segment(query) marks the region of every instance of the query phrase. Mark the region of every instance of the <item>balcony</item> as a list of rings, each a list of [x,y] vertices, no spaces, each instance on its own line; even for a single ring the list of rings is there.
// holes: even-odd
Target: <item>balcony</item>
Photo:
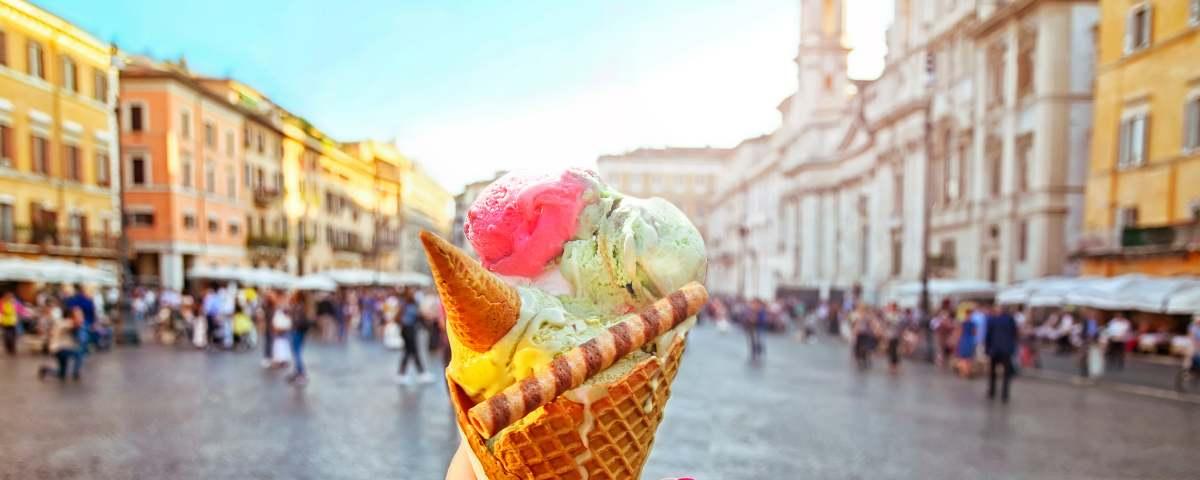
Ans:
[[[256,205],[261,208],[264,208],[269,206],[275,202],[282,196],[281,192],[278,188],[265,186],[259,186],[254,189],[254,201]]]
[[[368,255],[372,253],[372,248],[359,242],[345,241],[334,242],[330,245],[333,251],[341,253],[351,253],[364,255]]]
[[[0,231],[0,251],[8,253],[40,254],[53,256],[115,259],[117,254],[118,237],[110,233],[59,229],[55,226],[39,226],[17,225],[10,231]]]
[[[247,235],[246,240],[247,248],[252,250],[259,249],[271,249],[286,250],[290,243],[289,237],[285,235]]]
[[[1122,228],[1119,234],[1092,234],[1084,236],[1077,251],[1077,255],[1083,257],[1133,257],[1180,254],[1200,250],[1200,221],[1156,226]]]

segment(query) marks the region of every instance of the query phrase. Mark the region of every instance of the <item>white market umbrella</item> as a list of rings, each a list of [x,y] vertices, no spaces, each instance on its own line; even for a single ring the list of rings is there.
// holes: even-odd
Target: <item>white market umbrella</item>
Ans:
[[[297,290],[324,291],[331,292],[337,290],[338,286],[337,282],[321,274],[313,274],[298,278],[292,283],[290,288]]]
[[[37,266],[36,262],[19,258],[9,258],[0,260],[0,281],[37,282],[44,282],[49,281],[46,277],[47,272]]]
[[[1200,315],[1200,286],[1192,286],[1178,291],[1172,294],[1167,300],[1165,307],[1166,313],[1177,315]]]

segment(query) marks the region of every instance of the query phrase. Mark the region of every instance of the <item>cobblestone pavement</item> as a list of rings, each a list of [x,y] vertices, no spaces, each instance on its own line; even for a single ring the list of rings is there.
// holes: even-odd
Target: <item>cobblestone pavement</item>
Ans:
[[[834,342],[801,345],[786,337],[769,337],[764,367],[746,366],[744,337],[701,327],[694,332],[644,478],[689,475],[700,479],[783,478],[1200,478],[1200,465],[1193,454],[1200,443],[1200,408],[1193,405],[1050,382],[1017,379],[1011,405],[985,402],[983,383],[963,381],[923,365],[906,365],[900,376],[889,376],[879,363],[865,374],[852,370],[845,347]],[[306,389],[291,388],[278,372],[261,371],[256,354],[195,352],[152,346],[90,356],[81,383],[38,382],[33,373],[41,358],[0,356],[0,478],[291,479],[440,479],[458,438],[441,385],[396,386],[392,376],[399,355],[372,344],[351,342],[347,345],[313,344],[307,357],[312,380]]]

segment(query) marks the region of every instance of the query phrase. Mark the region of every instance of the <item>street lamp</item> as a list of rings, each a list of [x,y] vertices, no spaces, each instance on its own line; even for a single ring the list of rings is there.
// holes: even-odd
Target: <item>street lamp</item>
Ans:
[[[747,265],[747,239],[749,232],[749,228],[746,224],[738,225],[737,231],[740,242],[739,247],[739,258],[737,262],[739,266],[738,287],[738,294],[741,299],[745,299],[745,280]]]

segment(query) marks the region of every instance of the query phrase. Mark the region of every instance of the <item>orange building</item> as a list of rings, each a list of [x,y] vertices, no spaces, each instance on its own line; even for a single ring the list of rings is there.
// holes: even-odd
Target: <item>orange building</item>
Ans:
[[[246,253],[247,207],[251,192],[239,176],[242,169],[245,118],[255,114],[205,87],[181,65],[154,62],[143,58],[132,58],[121,73],[120,104],[121,139],[127,226],[137,281],[181,288],[187,273],[195,266],[244,266],[249,264]]]
[[[1096,70],[1091,162],[1087,180],[1084,218],[1085,238],[1078,252],[1083,259],[1083,274],[1109,276],[1135,272],[1156,275],[1200,275],[1200,61],[1200,0],[1102,0],[1098,39],[1099,53]]]

